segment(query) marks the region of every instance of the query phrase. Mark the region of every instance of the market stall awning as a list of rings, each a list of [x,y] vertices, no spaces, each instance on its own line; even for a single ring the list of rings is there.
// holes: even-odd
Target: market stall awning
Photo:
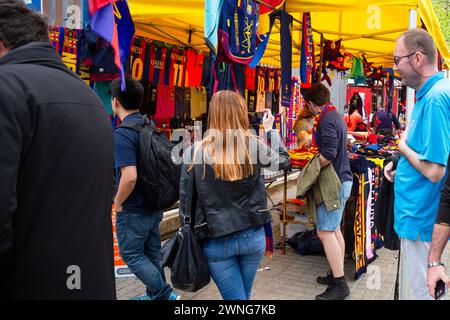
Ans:
[[[400,34],[408,29],[409,21],[409,10],[414,9],[418,11],[417,24],[420,28],[422,21],[432,36],[447,65],[450,66],[450,53],[440,28],[430,0],[380,0],[376,1],[358,0],[286,0],[286,9],[295,19],[300,20],[303,12],[311,12],[312,26],[314,30],[319,31],[313,33],[316,45],[320,42],[320,32],[326,39],[336,40],[341,38],[346,50],[352,53],[365,53],[366,58],[376,64],[391,68],[396,39]],[[130,9],[136,26],[137,34],[151,38],[176,44],[187,44],[199,49],[206,49],[203,30],[205,0],[129,0]],[[275,24],[262,63],[279,66],[279,50],[280,42],[279,31]],[[293,63],[294,67],[299,65],[301,36],[301,23],[294,22],[293,38],[294,42]]]

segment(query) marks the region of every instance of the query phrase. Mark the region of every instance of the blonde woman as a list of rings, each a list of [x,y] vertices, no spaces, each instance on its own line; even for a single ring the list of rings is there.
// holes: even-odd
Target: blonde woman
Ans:
[[[208,129],[202,141],[196,144],[194,148],[186,149],[180,185],[180,216],[184,216],[187,200],[195,195],[196,210],[193,210],[193,223],[198,234],[204,234],[204,253],[208,260],[211,276],[218,288],[224,300],[249,300],[257,269],[263,258],[265,249],[265,238],[263,224],[272,222],[272,217],[267,205],[263,177],[260,170],[263,166],[272,170],[288,169],[290,164],[287,152],[276,130],[272,130],[274,118],[267,109],[262,122],[272,147],[266,144],[250,130],[246,103],[240,95],[231,91],[218,91],[212,98],[208,118]],[[191,179],[195,179],[195,188],[189,187],[194,184]]]

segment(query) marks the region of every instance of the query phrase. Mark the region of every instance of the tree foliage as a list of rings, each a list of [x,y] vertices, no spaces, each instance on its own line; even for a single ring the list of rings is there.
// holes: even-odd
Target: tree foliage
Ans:
[[[440,24],[441,30],[446,40],[447,44],[447,45],[450,49],[450,0],[432,0],[435,12]]]

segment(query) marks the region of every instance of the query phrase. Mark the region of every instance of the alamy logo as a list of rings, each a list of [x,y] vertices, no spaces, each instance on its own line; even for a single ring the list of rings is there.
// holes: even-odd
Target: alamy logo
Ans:
[[[369,265],[367,271],[368,279],[367,277],[366,287],[370,290],[379,290],[381,287],[381,270],[379,266]]]
[[[67,267],[66,273],[70,275],[67,279],[66,284],[68,289],[71,290],[81,290],[81,270],[79,266],[75,265],[71,265]]]
[[[375,5],[369,5],[367,9],[367,14],[368,12],[369,16],[367,20],[367,28],[370,30],[377,30],[381,29],[381,9],[379,6]]]

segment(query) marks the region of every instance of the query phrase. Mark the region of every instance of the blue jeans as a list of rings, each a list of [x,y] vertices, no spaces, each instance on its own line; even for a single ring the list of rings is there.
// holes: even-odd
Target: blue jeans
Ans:
[[[249,300],[257,269],[263,258],[265,250],[265,234],[262,226],[250,228],[224,236],[205,240],[204,249],[205,256],[207,257],[211,276],[218,288],[224,300]]]
[[[147,214],[135,214],[128,212],[117,212],[116,227],[120,254],[132,273],[134,273],[139,280],[143,282],[146,286],[147,295],[156,300],[167,300],[173,289],[166,283],[164,271],[161,266],[161,257],[160,253],[161,243],[159,229],[159,225],[163,216],[163,212],[155,212]]]

